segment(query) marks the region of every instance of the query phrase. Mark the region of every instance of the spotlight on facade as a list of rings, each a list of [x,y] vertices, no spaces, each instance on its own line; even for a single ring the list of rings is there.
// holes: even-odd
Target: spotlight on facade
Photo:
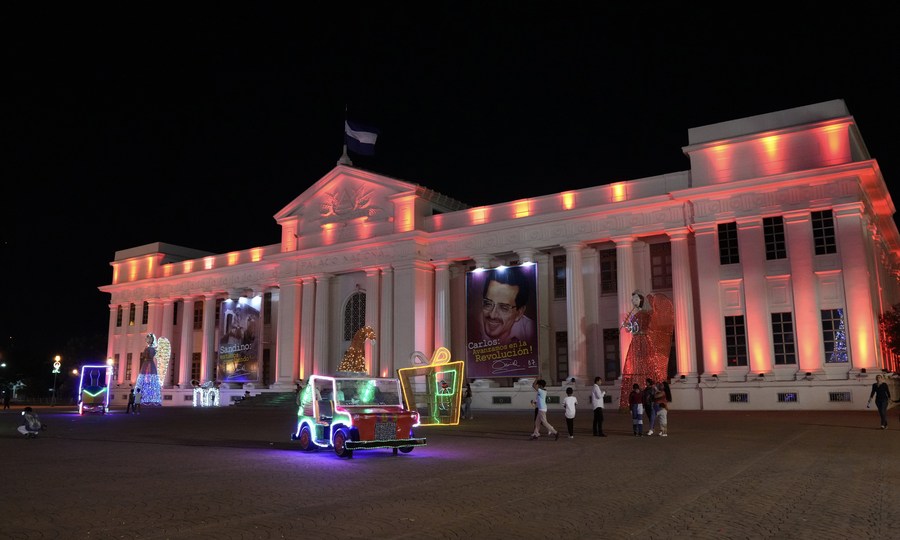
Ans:
[[[765,374],[763,373],[759,373],[758,376],[759,379],[763,379],[765,378]]]
[[[804,376],[804,379],[808,381],[810,381],[814,380],[814,378],[811,372],[806,372]]]

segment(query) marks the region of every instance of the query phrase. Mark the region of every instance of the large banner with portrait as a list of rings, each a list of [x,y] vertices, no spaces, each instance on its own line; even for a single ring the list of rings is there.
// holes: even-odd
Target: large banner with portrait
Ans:
[[[220,339],[218,353],[218,379],[223,382],[243,383],[260,381],[259,343],[261,330],[260,322],[261,295],[252,298],[242,297],[236,301],[229,299],[222,302],[220,318]]]
[[[528,265],[472,271],[467,274],[467,378],[518,377],[529,377],[538,375],[537,299],[537,265]]]

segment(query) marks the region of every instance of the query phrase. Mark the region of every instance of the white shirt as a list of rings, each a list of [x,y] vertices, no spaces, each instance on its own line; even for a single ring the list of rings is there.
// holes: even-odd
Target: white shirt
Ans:
[[[570,419],[575,418],[576,412],[577,399],[574,395],[565,397],[563,405],[565,409],[565,416]]]
[[[591,398],[592,408],[604,408],[604,399],[606,392],[602,390],[598,384],[594,384],[593,386]]]
[[[536,403],[538,410],[547,411],[546,394],[546,390],[541,388],[537,389]]]

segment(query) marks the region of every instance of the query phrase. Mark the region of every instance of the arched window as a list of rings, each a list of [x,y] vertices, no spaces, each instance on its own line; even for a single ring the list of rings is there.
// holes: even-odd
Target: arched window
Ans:
[[[366,296],[364,292],[358,291],[352,294],[345,305],[344,311],[343,324],[344,331],[343,336],[344,341],[350,341],[359,329],[365,326],[366,300]]]

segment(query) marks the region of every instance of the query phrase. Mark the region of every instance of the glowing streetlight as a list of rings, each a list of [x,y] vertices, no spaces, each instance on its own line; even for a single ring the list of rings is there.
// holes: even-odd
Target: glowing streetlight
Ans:
[[[112,378],[112,382],[113,382],[117,385],[116,373],[116,369],[115,362],[113,358],[107,358],[106,363],[109,368],[111,368]]]

